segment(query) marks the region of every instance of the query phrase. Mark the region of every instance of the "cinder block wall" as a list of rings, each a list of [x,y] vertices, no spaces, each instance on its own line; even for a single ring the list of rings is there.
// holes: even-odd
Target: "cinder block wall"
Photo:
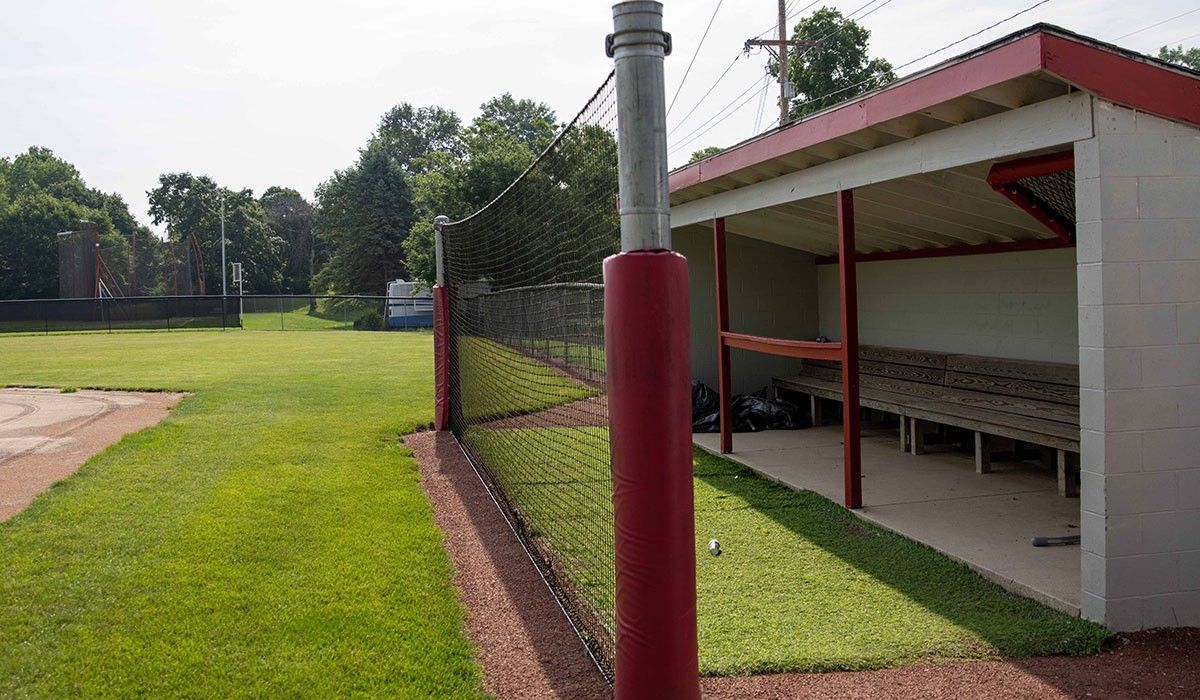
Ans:
[[[790,248],[728,233],[726,238],[731,330],[777,337],[807,339],[817,336],[816,266],[812,255]],[[673,231],[673,246],[689,260],[693,376],[716,389],[716,320],[712,233],[705,227],[692,226]],[[755,391],[770,384],[771,377],[794,372],[798,366],[797,360],[735,350],[731,351],[733,388],[736,394]]]
[[[1071,363],[1078,362],[1075,252],[1069,249],[1004,254],[871,262],[858,264],[859,330],[861,343],[1010,358]],[[840,314],[837,265],[820,265],[817,270],[820,305],[820,333],[834,339],[840,339]]]
[[[1200,130],[1094,99],[1094,138],[1076,143],[1079,327],[1081,373],[1082,481],[1082,615],[1117,630],[1200,625]]]

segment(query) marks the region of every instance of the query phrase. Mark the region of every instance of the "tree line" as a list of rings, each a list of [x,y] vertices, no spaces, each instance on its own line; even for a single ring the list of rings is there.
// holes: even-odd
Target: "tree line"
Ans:
[[[35,146],[12,158],[0,158],[0,299],[51,298],[59,296],[57,233],[85,228],[96,231],[114,279],[129,294],[171,294],[178,286],[166,271],[153,275],[141,270],[178,268],[178,258],[198,249],[202,264],[190,269],[195,276],[202,266],[206,294],[221,293],[221,223],[223,206],[227,262],[242,262],[247,293],[383,295],[387,281],[402,277],[428,283],[434,276],[432,219],[437,215],[463,218],[495,198],[548,146],[561,126],[553,110],[542,103],[505,94],[483,103],[480,114],[467,125],[451,110],[400,103],[385,113],[351,165],[336,171],[318,187],[311,201],[293,188],[273,185],[257,196],[251,189],[225,187],[208,176],[184,172],[164,173],[149,192],[149,219],[164,230],[164,239],[137,221],[122,197],[89,187],[76,168],[47,149]]]

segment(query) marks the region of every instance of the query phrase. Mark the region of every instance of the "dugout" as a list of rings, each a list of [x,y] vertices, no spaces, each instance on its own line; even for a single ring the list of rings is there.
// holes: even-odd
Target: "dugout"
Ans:
[[[696,439],[772,477],[834,496],[864,516],[947,552],[1011,588],[1119,630],[1200,624],[1200,123],[1200,75],[1054,27],[1039,24],[873,92],[807,117],[670,174],[673,246],[690,260],[694,375],[728,395],[771,385],[816,397],[815,407],[842,404],[840,427]],[[1052,457],[1059,483],[1017,470],[992,469],[997,438],[1010,444],[1009,462],[1023,462],[1022,444]],[[943,455],[917,455],[929,430],[974,440],[975,463]],[[1080,547],[1033,549],[1027,537],[1079,533]]]

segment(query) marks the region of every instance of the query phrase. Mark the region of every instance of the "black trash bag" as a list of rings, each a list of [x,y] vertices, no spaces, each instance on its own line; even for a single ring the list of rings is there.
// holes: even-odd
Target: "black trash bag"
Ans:
[[[764,430],[780,430],[804,428],[811,425],[811,421],[798,406],[786,401],[769,398],[769,390],[765,388],[758,392],[748,395],[735,395],[731,401],[733,432],[756,432]],[[716,396],[712,396],[713,407],[709,412],[697,415],[696,410],[697,383],[693,382],[693,433],[712,433],[719,432],[720,426],[719,409]],[[699,384],[711,394],[712,390]]]
[[[718,410],[719,406],[718,404],[719,398],[717,392],[703,383],[693,379],[692,384],[692,420],[696,421]]]

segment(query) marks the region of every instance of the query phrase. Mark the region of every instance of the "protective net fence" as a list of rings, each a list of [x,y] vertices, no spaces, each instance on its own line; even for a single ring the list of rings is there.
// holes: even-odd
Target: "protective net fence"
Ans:
[[[65,299],[141,297],[154,296],[188,296],[205,294],[203,266],[198,244],[193,236],[187,236],[179,241],[166,241],[147,237],[139,244],[136,236],[127,237],[116,233],[101,234],[94,228],[58,233],[59,297]]]
[[[451,427],[602,667],[611,663],[615,602],[614,543],[604,344],[602,261],[619,250],[616,99],[612,75],[535,163],[499,197],[470,217],[443,227],[445,282],[448,294]]]

